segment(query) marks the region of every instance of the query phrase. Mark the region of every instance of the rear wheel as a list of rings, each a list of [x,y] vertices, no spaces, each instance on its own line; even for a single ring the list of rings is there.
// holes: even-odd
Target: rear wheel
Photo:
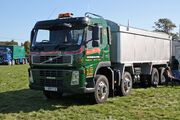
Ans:
[[[52,99],[56,99],[61,98],[63,93],[62,92],[58,92],[48,91],[43,91],[43,94],[47,97],[45,98]]]
[[[131,93],[132,85],[132,78],[130,73],[129,72],[125,72],[124,75],[124,76],[121,82],[120,89],[120,95],[125,96],[129,95]]]
[[[13,59],[12,61],[12,65],[15,65],[15,61]]]
[[[161,85],[164,84],[165,84],[166,80],[165,75],[164,77],[165,68],[163,67],[162,66],[159,70],[160,75],[159,79],[161,80],[159,81]]]
[[[103,75],[98,75],[95,77],[96,83],[95,88],[95,92],[92,94],[91,95],[92,98],[94,103],[98,103],[96,104],[102,103],[106,101],[109,95],[109,86],[108,79]]]
[[[19,60],[17,58],[15,61],[15,64],[19,64]]]
[[[159,81],[159,74],[157,69],[155,68],[152,69],[151,80],[151,85],[156,87],[158,85]]]

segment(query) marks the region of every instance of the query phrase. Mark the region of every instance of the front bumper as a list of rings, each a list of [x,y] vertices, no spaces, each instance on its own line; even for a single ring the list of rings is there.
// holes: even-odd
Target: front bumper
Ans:
[[[69,70],[65,69],[33,69],[29,68],[29,76],[33,79],[33,83],[31,80],[29,86],[31,89],[40,90],[45,90],[45,87],[56,87],[57,89],[57,91],[61,91],[67,93],[89,93],[94,92],[94,88],[90,87],[86,88],[86,78],[84,73],[83,75],[83,72],[84,68],[74,69]],[[79,84],[77,85],[71,85],[72,73],[74,71],[79,71]]]
[[[58,88],[58,91],[65,93],[77,93],[81,94],[86,93],[91,93],[95,91],[95,88]],[[29,85],[30,88],[36,90],[44,90],[44,87],[43,86]]]

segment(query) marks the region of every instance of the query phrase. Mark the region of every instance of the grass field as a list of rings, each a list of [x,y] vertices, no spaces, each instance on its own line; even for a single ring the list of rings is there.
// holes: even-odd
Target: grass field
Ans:
[[[62,119],[89,120],[115,120],[124,119],[122,120],[131,119],[145,119],[154,120],[159,119],[180,120],[180,86],[178,85],[172,88],[171,86],[166,87],[160,86],[157,88],[136,88],[132,90],[132,94],[130,96],[109,98],[104,104],[98,104],[94,105],[88,104],[89,100],[83,95],[77,95],[65,96],[61,99],[57,100],[47,100],[43,95],[41,91],[33,91],[28,88],[28,75],[27,71],[28,65],[17,65],[15,66],[0,66],[0,119],[15,120],[15,119],[19,120],[21,119],[25,120],[42,119],[40,120],[49,119]]]

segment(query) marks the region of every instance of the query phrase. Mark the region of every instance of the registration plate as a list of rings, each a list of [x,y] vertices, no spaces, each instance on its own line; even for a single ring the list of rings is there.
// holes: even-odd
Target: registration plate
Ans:
[[[44,87],[45,91],[57,91],[57,87]]]

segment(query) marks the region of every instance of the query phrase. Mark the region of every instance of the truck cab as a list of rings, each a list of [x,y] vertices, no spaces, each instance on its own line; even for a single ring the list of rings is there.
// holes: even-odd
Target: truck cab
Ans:
[[[45,96],[49,98],[62,96],[61,95],[66,92],[77,93],[96,93],[95,101],[98,103],[104,102],[107,98],[109,94],[109,84],[106,78],[105,82],[100,80],[98,84],[98,88],[95,88],[97,80],[105,77],[103,76],[99,76],[98,73],[100,68],[105,67],[104,71],[100,71],[106,73],[111,72],[108,67],[110,67],[109,45],[110,43],[109,30],[105,19],[100,16],[92,14],[99,18],[92,18],[88,16],[92,13],[86,13],[85,17],[70,17],[73,14],[67,13],[65,14],[60,14],[58,18],[54,20],[40,21],[36,23],[31,33],[30,57],[29,80],[29,85],[31,89],[42,90]],[[97,99],[98,93],[100,98]]]
[[[0,64],[10,64],[12,59],[11,53],[12,53],[11,49],[10,49],[6,47],[0,47]]]

